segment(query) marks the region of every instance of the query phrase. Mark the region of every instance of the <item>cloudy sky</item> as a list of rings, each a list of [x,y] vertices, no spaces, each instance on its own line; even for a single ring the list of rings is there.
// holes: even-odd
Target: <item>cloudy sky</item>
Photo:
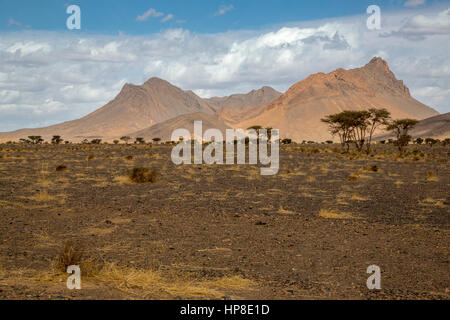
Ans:
[[[414,0],[301,1],[297,0],[265,1],[217,1],[213,0],[173,1],[146,1],[98,0],[94,1],[46,0],[0,0],[0,132],[27,127],[38,127],[78,118],[100,107],[113,98],[127,82],[139,84],[154,76],[162,78],[186,90],[193,90],[202,97],[242,93],[267,85],[283,91],[312,73],[328,72],[340,67],[351,68],[365,65],[374,55],[384,58],[398,78],[404,80],[415,98],[443,113],[450,111],[450,1]],[[74,4],[81,8],[81,30],[67,30],[67,7]],[[378,5],[381,10],[381,28],[373,31],[367,27],[368,5]]]

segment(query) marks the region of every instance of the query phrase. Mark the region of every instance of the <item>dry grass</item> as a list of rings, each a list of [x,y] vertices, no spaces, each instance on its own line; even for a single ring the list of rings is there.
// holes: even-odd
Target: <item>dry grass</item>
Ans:
[[[356,217],[349,213],[342,212],[338,212],[327,209],[321,209],[319,213],[319,217],[325,218],[328,219],[351,219],[356,218]]]
[[[367,201],[370,199],[354,194],[348,199],[355,201]]]
[[[131,295],[156,298],[164,297],[199,298],[219,298],[225,295],[219,289],[248,290],[255,284],[251,281],[237,276],[225,277],[219,279],[206,281],[196,281],[180,275],[168,278],[164,277],[162,272],[150,270],[141,270],[133,268],[121,267],[112,263],[104,266],[95,278],[97,280],[106,282],[112,284],[120,290]]]
[[[430,182],[438,182],[439,180],[439,179],[433,172],[429,172],[428,171],[426,180]]]
[[[128,172],[128,176],[131,181],[135,183],[152,183],[156,182],[157,172],[156,170],[151,170],[147,168],[139,167],[135,167]]]
[[[128,176],[118,176],[113,179],[114,181],[119,183],[120,184],[131,184],[133,183]]]
[[[284,209],[281,205],[278,211],[278,214],[285,215],[295,215],[296,213],[292,211]]]
[[[434,206],[442,208],[446,207],[445,206],[444,201],[439,199],[433,199],[429,197],[428,197],[422,201],[419,201],[419,204],[423,206]]]
[[[230,253],[233,251],[229,248],[221,248],[215,247],[217,248],[209,249],[200,249],[196,251],[201,252],[218,253]]]
[[[31,200],[39,202],[42,202],[54,200],[56,198],[53,196],[49,195],[47,190],[41,190],[40,192],[35,195],[29,198]]]
[[[78,245],[68,240],[54,262],[53,267],[57,270],[61,272],[66,272],[68,266],[75,265],[80,265],[82,260],[83,254],[83,249]]]

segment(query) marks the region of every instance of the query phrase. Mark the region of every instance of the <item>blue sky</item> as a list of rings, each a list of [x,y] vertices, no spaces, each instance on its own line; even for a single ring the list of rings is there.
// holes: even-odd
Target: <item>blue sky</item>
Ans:
[[[206,0],[155,0],[151,1],[145,0],[38,0],[0,0],[0,30],[7,31],[29,28],[36,30],[64,31],[67,17],[65,10],[66,6],[73,4],[79,5],[82,11],[82,32],[105,34],[116,34],[120,31],[128,34],[139,35],[158,32],[163,29],[181,27],[200,33],[212,33],[243,29],[255,29],[275,24],[322,19],[360,14],[371,4],[375,4],[388,11],[406,9],[404,1],[398,0],[288,0],[268,1],[254,0],[228,1]],[[150,17],[144,21],[137,21],[136,18],[152,8],[161,15],[157,17]],[[419,7],[432,6],[446,1],[428,0],[427,4],[414,6]],[[169,15],[169,19],[163,23],[162,20]]]
[[[160,77],[185,90],[192,90],[201,97],[221,96],[247,92],[267,85],[283,92],[295,83],[316,72],[329,72],[339,68],[348,69],[363,66],[375,56],[384,58],[398,79],[404,80],[413,97],[442,113],[450,111],[450,1],[428,0],[325,0],[305,1],[297,0],[261,1],[169,0],[164,1],[122,0],[0,0],[0,132],[24,128],[41,127],[81,117],[101,107],[116,96],[125,83],[141,84],[151,77]],[[81,8],[81,30],[66,29],[67,5],[78,4]],[[381,8],[381,30],[372,30],[367,27],[367,7],[374,4]]]

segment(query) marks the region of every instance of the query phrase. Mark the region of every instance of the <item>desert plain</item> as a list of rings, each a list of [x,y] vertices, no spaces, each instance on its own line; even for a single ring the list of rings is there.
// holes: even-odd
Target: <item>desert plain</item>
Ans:
[[[449,229],[450,179],[449,162],[450,146],[410,145],[401,157],[394,146],[377,144],[372,154],[342,153],[338,144],[293,144],[280,147],[280,172],[273,176],[261,176],[257,165],[175,165],[170,161],[171,145],[101,144],[34,145],[14,143],[0,145],[0,299],[353,299],[450,299]],[[63,271],[67,264],[79,264],[81,269],[82,290],[69,290],[65,284],[69,275]],[[156,180],[150,183],[134,183],[127,174],[136,166],[155,170]],[[381,290],[369,290],[366,285],[369,265],[378,265],[381,269]]]

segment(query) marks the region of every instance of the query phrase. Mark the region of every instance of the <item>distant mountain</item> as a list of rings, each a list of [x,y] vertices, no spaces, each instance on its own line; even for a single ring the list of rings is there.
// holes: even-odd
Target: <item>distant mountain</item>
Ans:
[[[80,119],[38,129],[26,129],[0,134],[0,141],[15,140],[33,135],[41,135],[47,142],[54,135],[61,135],[64,139],[76,142],[85,139],[100,138],[106,140],[118,139],[123,135],[131,135],[135,137],[169,139],[172,131],[181,127],[192,128],[194,120],[203,120],[206,128],[225,129],[229,127],[245,129],[254,125],[258,125],[280,129],[280,138],[291,138],[296,141],[308,140],[323,141],[331,138],[326,126],[319,120],[327,115],[347,110],[361,110],[371,108],[387,108],[394,118],[414,118],[420,120],[438,115],[436,111],[415,100],[401,80],[397,80],[385,61],[380,58],[375,58],[363,67],[349,70],[339,69],[327,74],[317,73],[293,85],[286,93],[281,94],[268,86],[245,94],[238,94],[220,98],[202,99],[191,91],[184,91],[161,79],[151,78],[141,86],[126,84],[115,98],[103,107]]]
[[[436,116],[420,121],[410,133],[414,138],[422,137],[423,138],[436,138],[441,139],[450,138],[450,112],[448,113]]]
[[[53,135],[60,135],[65,139],[73,141],[96,138],[109,139],[146,128],[154,124],[185,114],[200,112],[212,115],[216,109],[191,91],[184,91],[161,79],[151,78],[141,86],[126,84],[115,98],[104,106],[88,115],[80,119],[48,127],[36,129],[24,129],[9,133],[0,133],[0,140],[25,138],[30,135],[42,135],[47,141]]]
[[[254,125],[258,125],[280,129],[281,138],[288,137],[298,141],[306,140],[323,141],[331,138],[325,125],[319,120],[327,115],[340,112],[344,110],[361,110],[371,108],[385,108],[389,110],[394,118],[411,118],[422,119],[437,115],[436,111],[428,107],[411,97],[409,90],[401,80],[397,80],[385,61],[380,58],[373,58],[365,67],[349,70],[339,69],[327,74],[320,73],[312,75],[306,79],[295,84],[285,93],[273,102],[257,107],[248,109],[244,111],[229,109],[221,111],[221,118],[229,125],[236,128],[247,128]]]
[[[188,130],[192,133],[194,132],[194,121],[202,121],[203,133],[207,130],[213,128],[220,129],[224,134],[226,129],[230,129],[216,114],[194,113],[195,114],[182,115],[154,125],[146,129],[135,132],[132,132],[126,135],[134,138],[141,137],[148,141],[154,138],[160,138],[164,141],[171,141],[171,136],[173,131],[180,128],[184,128]]]
[[[209,99],[205,99],[207,102],[220,108],[228,107],[231,108],[242,108],[253,107],[268,103],[273,101],[283,94],[270,87],[265,86],[260,89],[252,91],[246,94],[235,94],[225,97],[214,97]]]
[[[425,119],[419,122],[409,133],[413,138],[428,138],[443,139],[450,138],[450,113],[440,115]],[[384,140],[393,137],[393,134],[385,134],[376,137],[375,140]]]

